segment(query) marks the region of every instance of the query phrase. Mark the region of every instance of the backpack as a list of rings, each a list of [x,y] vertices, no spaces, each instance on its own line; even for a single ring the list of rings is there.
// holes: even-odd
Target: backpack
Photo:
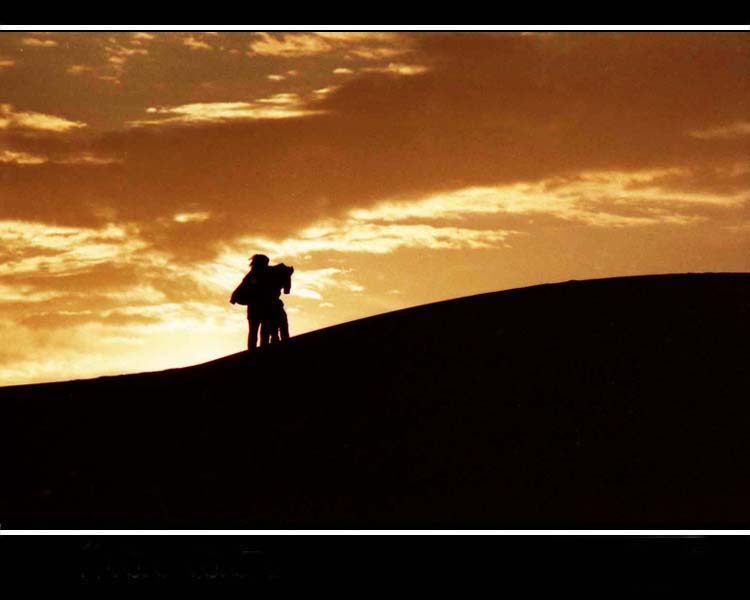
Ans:
[[[284,263],[281,263],[272,267],[271,268],[274,274],[274,286],[278,288],[280,293],[281,289],[283,289],[285,294],[289,294],[291,290],[291,277],[294,272],[294,267],[285,265]]]
[[[233,292],[231,296],[231,302],[243,305],[249,305],[253,301],[255,289],[253,284],[247,275]]]

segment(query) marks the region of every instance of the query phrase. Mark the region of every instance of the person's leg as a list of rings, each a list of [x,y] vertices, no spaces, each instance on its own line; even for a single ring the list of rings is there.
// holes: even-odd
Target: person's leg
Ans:
[[[252,350],[256,348],[259,329],[259,324],[257,319],[248,319],[249,326],[248,345],[248,350]]]
[[[287,314],[282,305],[280,309],[279,318],[279,324],[280,338],[285,341],[289,339],[289,332],[288,319]]]
[[[265,336],[268,340],[268,344],[276,344],[279,340],[279,336],[278,331],[279,327],[278,310],[278,303],[274,303],[269,306],[264,322],[265,328]]]
[[[266,317],[263,320],[260,327],[261,341],[261,346],[268,346],[271,342],[271,330],[272,324],[270,319]]]
[[[279,309],[278,305],[274,308],[273,315],[273,322],[270,329],[272,339],[272,343],[278,343],[280,340],[279,330],[280,324],[280,318]]]

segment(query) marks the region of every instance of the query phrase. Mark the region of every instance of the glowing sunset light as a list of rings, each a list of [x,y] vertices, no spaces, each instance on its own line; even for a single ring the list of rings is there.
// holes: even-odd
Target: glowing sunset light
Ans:
[[[0,36],[0,316],[4,345],[0,352],[0,386],[184,366],[243,350],[248,332],[244,309],[229,303],[229,295],[247,271],[249,257],[260,252],[295,268],[291,294],[284,296],[293,335],[361,317],[448,298],[554,281],[652,273],[750,270],[750,40],[745,32],[547,32],[543,33],[481,32],[202,31],[1,32]]]

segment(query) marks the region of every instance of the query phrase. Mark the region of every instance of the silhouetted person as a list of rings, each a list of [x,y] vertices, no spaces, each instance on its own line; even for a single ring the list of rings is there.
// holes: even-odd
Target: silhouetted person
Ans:
[[[289,294],[291,289],[291,276],[295,269],[282,263],[269,268],[267,281],[269,288],[269,293],[272,297],[270,309],[267,315],[267,328],[260,333],[263,335],[269,334],[269,344],[289,339],[289,332],[288,319],[281,296],[282,289],[285,294]]]
[[[248,350],[253,350],[257,345],[258,335],[265,316],[269,313],[271,297],[268,291],[268,268],[269,260],[267,256],[261,254],[257,254],[250,258],[250,270],[245,276],[240,284],[233,292],[230,300],[231,304],[242,304],[247,306],[247,316],[249,329],[248,342]],[[263,346],[263,339],[261,335],[261,343]]]
[[[280,297],[282,288],[287,295],[291,288],[291,275],[295,269],[282,264],[270,268],[268,256],[257,254],[251,258],[251,269],[231,295],[230,303],[247,305],[247,315],[249,328],[248,343],[248,351],[257,347],[258,334],[260,334],[260,345],[263,346],[289,338],[288,320]]]

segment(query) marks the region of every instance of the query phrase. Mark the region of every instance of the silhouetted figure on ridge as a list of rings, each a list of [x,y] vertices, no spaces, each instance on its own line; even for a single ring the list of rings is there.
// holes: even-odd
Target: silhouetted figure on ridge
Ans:
[[[268,281],[269,293],[272,297],[267,319],[268,325],[266,329],[261,328],[261,335],[264,336],[268,331],[269,339],[269,343],[273,343],[289,339],[289,329],[287,316],[281,296],[282,289],[285,294],[289,294],[291,289],[291,276],[294,271],[293,267],[281,263],[268,268],[269,274]],[[261,344],[265,343],[265,338],[262,338]]]
[[[254,349],[257,345],[258,334],[264,315],[267,311],[268,301],[264,299],[265,293],[269,260],[265,255],[257,254],[250,258],[250,270],[239,285],[233,292],[230,299],[231,304],[241,304],[247,306],[247,316],[249,329],[248,342],[248,350]]]
[[[264,346],[289,338],[288,320],[281,297],[282,288],[285,294],[289,294],[291,289],[291,275],[294,271],[293,267],[281,264],[270,267],[268,256],[257,254],[251,258],[251,269],[233,293],[230,300],[231,304],[240,304],[247,305],[247,315],[249,327],[248,350],[252,350],[257,347],[258,334],[260,333],[260,345]]]

